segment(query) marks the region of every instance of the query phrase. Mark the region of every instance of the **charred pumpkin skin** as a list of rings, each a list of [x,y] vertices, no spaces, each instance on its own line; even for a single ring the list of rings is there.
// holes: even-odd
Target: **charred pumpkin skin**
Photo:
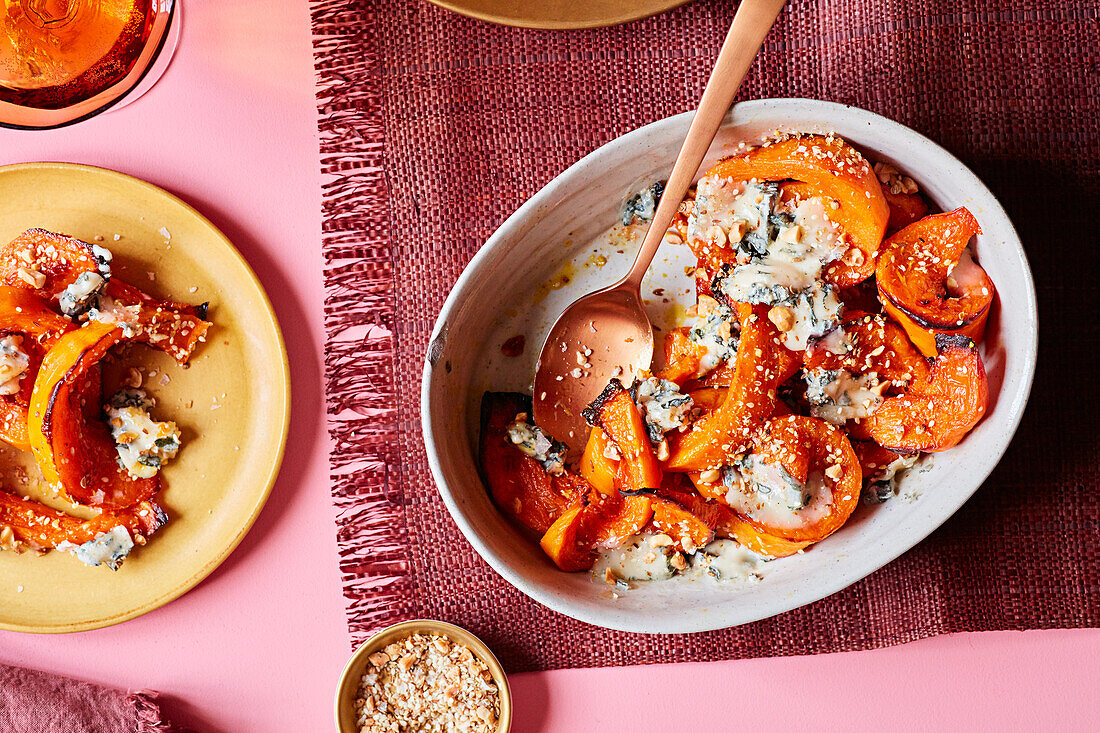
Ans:
[[[992,279],[976,264],[976,277],[957,297],[949,292],[947,280],[950,272],[972,238],[981,232],[978,222],[965,207],[950,212],[928,216],[901,230],[887,240],[880,257],[876,273],[879,298],[885,311],[904,328],[912,341],[925,356],[932,358],[936,356],[935,335],[960,335],[979,342],[983,333],[995,290]]]
[[[778,332],[766,316],[767,306],[752,306],[737,303],[737,311],[741,324],[740,342],[734,364],[735,372],[725,400],[717,409],[701,418],[688,430],[673,437],[670,459],[666,466],[667,470],[681,472],[701,471],[728,463],[727,458],[743,451],[750,443],[753,433],[772,413],[777,399],[776,388],[792,375],[797,367],[794,357],[778,340]]]
[[[840,261],[828,265],[825,274],[826,280],[839,287],[850,287],[870,277],[875,271],[875,259],[889,220],[889,209],[880,184],[867,160],[839,137],[814,136],[792,138],[724,159],[707,173],[738,181],[753,179],[769,181],[792,180],[806,184],[812,188],[798,190],[803,195],[812,191],[815,195],[837,202],[837,209],[830,208],[830,216],[848,236],[851,244],[864,254],[862,263],[850,265]]]
[[[625,389],[618,379],[611,379],[607,387],[582,413],[590,425],[601,428],[611,441],[615,443],[621,454],[618,469],[618,485],[621,490],[636,492],[661,486],[663,472],[654,452],[642,417],[629,391]]]
[[[913,383],[905,393],[886,399],[867,421],[870,437],[881,446],[897,453],[938,452],[954,447],[984,416],[988,402],[988,385],[983,363],[973,342],[960,336],[938,336],[937,341],[940,352],[926,377]]]
[[[146,539],[167,522],[167,514],[153,502],[141,502],[129,509],[121,512],[104,512],[89,520],[85,520],[53,509],[39,502],[17,496],[6,490],[0,490],[0,526],[10,527],[18,540],[36,549],[53,549],[63,542],[79,545],[92,540],[99,534],[121,525],[128,529],[132,539],[141,536]]]
[[[45,353],[60,336],[75,327],[68,319],[56,313],[33,291],[0,285],[0,336],[19,335],[23,337],[23,350],[28,355],[29,367],[22,379],[20,391],[13,394],[0,396],[0,439],[22,450],[30,450],[27,426],[29,405],[37,371]]]
[[[858,459],[849,440],[839,428],[819,419],[797,415],[791,415],[770,420],[754,441],[754,452],[771,457],[773,462],[781,463],[785,468],[806,465],[807,473],[814,470],[823,472],[835,465],[840,467],[840,477],[835,479],[824,474],[832,494],[832,505],[830,511],[812,524],[798,527],[774,526],[750,516],[744,516],[745,520],[761,532],[793,542],[818,542],[833,533],[845,523],[858,504],[862,488],[862,473]],[[780,460],[778,455],[788,453],[788,457]],[[802,481],[806,478],[795,476]]]
[[[531,413],[531,399],[524,395],[513,393],[487,393],[483,396],[479,463],[486,488],[500,511],[524,527],[540,535],[546,532],[557,518],[568,508],[579,502],[575,486],[567,479],[560,481],[549,475],[538,461],[520,451],[507,437],[507,428],[519,413]]]
[[[29,441],[37,462],[46,480],[59,485],[64,497],[77,504],[114,509],[124,509],[151,498],[160,488],[159,476],[148,478],[136,478],[118,464],[116,446],[107,426],[99,417],[98,382],[98,363],[110,348],[126,339],[122,328],[114,324],[94,322],[62,336],[44,357],[36,379],[29,408],[28,427]]]

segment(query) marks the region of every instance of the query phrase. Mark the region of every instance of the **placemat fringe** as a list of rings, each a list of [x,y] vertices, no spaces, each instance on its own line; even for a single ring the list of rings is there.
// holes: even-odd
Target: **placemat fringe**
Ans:
[[[394,281],[389,234],[389,200],[382,164],[384,138],[381,113],[379,57],[374,43],[376,18],[359,4],[338,0],[316,0],[311,3],[318,88],[320,148],[323,177],[323,235],[326,347],[325,370],[329,433],[333,443],[330,465],[344,595],[348,601],[353,636],[360,638],[399,615],[408,574],[403,495],[389,471],[398,434],[395,384]]]

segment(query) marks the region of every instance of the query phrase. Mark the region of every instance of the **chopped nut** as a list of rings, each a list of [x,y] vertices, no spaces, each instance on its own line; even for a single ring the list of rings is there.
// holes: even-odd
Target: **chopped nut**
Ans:
[[[443,636],[415,634],[370,656],[373,667],[363,675],[355,704],[357,729],[362,733],[405,731],[468,731],[472,733],[493,733],[500,711],[499,690],[488,667],[464,645],[455,643]],[[374,665],[376,658],[383,663]]]
[[[682,553],[674,553],[670,560],[670,564],[677,570],[684,571],[687,567],[686,559]]]
[[[130,368],[127,373],[127,377],[124,383],[125,386],[133,388],[139,388],[142,384],[142,374],[135,368]]]
[[[801,239],[803,231],[800,225],[794,225],[785,229],[784,229],[780,236],[781,241],[789,243],[798,243]]]
[[[780,331],[785,332],[790,331],[794,324],[794,315],[791,309],[786,306],[779,305],[771,308],[768,313],[768,318]]]
[[[655,547],[673,546],[673,540],[668,534],[661,533],[653,536],[650,543]]]
[[[718,469],[707,469],[709,470],[702,471],[699,476],[699,480],[705,483],[715,483],[721,480],[721,471]]]
[[[44,285],[47,277],[41,272],[35,269],[24,267],[20,267],[17,271],[18,277],[31,286],[36,289],[41,289]]]
[[[731,227],[728,236],[728,241],[732,243],[739,242],[743,239],[748,230],[748,223],[743,220],[736,220]]]
[[[4,526],[0,531],[0,549],[7,550],[15,550],[17,543],[13,529],[9,526]]]
[[[843,474],[843,470],[840,464],[833,464],[823,472],[826,476],[834,481],[839,481]]]
[[[670,453],[669,445],[667,439],[662,439],[658,445],[656,451],[656,458],[660,461],[664,461],[668,460]]]
[[[865,260],[864,252],[856,247],[851,247],[846,252],[842,259],[843,263],[849,266],[857,267],[863,264]]]

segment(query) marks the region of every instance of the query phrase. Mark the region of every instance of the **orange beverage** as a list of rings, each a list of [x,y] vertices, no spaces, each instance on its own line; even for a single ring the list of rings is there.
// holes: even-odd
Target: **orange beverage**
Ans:
[[[94,109],[106,106],[130,89],[156,56],[173,3],[165,0],[0,0],[0,122],[24,124],[16,108],[27,110],[21,115],[29,119],[35,117],[29,110],[62,110],[74,108],[76,117],[86,116],[94,110],[80,107],[94,99]],[[131,83],[120,89],[113,89],[129,79]],[[59,118],[56,114],[47,117],[55,124]]]

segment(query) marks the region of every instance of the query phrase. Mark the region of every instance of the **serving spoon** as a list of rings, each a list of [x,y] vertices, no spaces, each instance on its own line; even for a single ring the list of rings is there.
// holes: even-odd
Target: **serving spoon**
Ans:
[[[653,355],[653,328],[642,304],[640,284],[697,172],[755,56],[786,0],[742,0],[723,44],[683,143],[635,260],[627,274],[615,284],[587,295],[567,307],[549,332],[536,367],[533,407],[535,422],[547,433],[565,444],[577,456],[587,440],[588,429],[581,412],[615,376],[629,386],[636,373],[649,368]]]

